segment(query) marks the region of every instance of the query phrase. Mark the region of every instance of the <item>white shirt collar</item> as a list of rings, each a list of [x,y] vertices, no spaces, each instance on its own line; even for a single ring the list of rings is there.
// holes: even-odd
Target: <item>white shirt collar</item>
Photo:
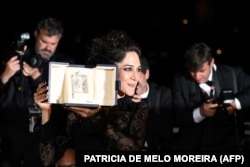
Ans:
[[[215,72],[217,70],[217,66],[214,64],[212,68],[211,72],[208,79],[210,81],[212,81],[213,75],[213,68]]]
[[[211,87],[205,83],[201,83],[200,85],[199,83],[200,88],[202,88],[209,96],[210,90],[211,92]],[[212,81],[213,74],[213,70],[211,70],[211,72],[209,76],[208,81]],[[217,70],[217,66],[214,64],[212,68],[213,68],[215,72]]]
[[[147,91],[145,93],[141,94],[141,98],[144,99],[148,97],[149,91],[150,88],[148,82],[147,84]]]

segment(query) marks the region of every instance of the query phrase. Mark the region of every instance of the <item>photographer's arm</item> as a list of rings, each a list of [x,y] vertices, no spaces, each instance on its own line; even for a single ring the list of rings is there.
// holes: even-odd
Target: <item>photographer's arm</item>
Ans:
[[[240,103],[236,97],[235,99],[230,105],[226,107],[226,112],[227,110],[228,115],[230,115],[234,113],[236,109],[239,110],[241,109],[241,107]]]
[[[21,66],[20,67],[20,62],[18,58],[18,56],[14,56],[10,58],[6,64],[4,70],[1,75],[0,78],[1,76],[1,80],[3,84],[6,84],[9,80],[16,72],[20,70]]]
[[[218,104],[216,103],[208,103],[207,102],[203,103],[200,107],[200,114],[204,117],[210,117],[214,116],[215,112],[216,114],[216,110],[218,106]]]
[[[37,67],[33,68],[25,62],[23,62],[23,68],[22,73],[23,71],[24,76],[29,76],[34,80],[38,78],[40,75],[41,77],[41,73]]]
[[[207,99],[209,100],[201,104],[201,106],[195,109],[194,108],[193,114],[193,118],[196,123],[198,123],[202,121],[205,117],[210,117],[214,116],[214,115],[216,111],[217,106],[218,108],[218,104],[216,103],[211,103],[210,101],[214,100],[212,99]]]

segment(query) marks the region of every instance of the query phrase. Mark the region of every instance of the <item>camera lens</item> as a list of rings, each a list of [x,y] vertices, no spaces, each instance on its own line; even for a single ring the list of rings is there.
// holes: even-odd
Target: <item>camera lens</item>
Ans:
[[[39,68],[41,66],[42,62],[42,58],[40,54],[29,54],[31,55],[27,55],[24,60],[26,62],[30,65],[30,66]]]
[[[37,58],[35,57],[31,57],[30,62],[29,62],[31,66],[36,66],[38,62]]]

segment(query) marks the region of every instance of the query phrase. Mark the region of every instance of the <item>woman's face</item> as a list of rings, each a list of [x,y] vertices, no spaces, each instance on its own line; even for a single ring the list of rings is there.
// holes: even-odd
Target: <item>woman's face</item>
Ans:
[[[136,52],[132,51],[131,52],[127,52],[124,59],[121,62],[117,63],[118,67],[118,77],[121,83],[121,86],[120,91],[121,91],[127,95],[129,96],[133,96],[135,92],[136,86],[140,76],[141,72],[141,66],[138,54]]]

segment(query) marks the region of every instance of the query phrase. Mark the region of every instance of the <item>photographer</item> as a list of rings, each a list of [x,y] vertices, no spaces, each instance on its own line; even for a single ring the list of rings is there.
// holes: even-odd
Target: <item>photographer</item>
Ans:
[[[231,67],[227,65],[215,64],[211,49],[204,43],[196,43],[190,47],[185,54],[185,63],[187,68],[188,69],[181,74],[175,75],[173,82],[173,102],[175,111],[176,120],[179,127],[179,135],[177,147],[178,150],[190,150],[194,151],[203,150],[219,151],[240,150],[240,142],[243,137],[242,121],[241,117],[244,110],[250,107],[250,76],[244,73],[240,67]]]
[[[16,47],[10,55],[7,55],[6,61],[3,61],[1,65],[0,82],[0,126],[2,133],[0,137],[2,138],[3,155],[5,160],[9,163],[11,167],[17,167],[22,165],[26,167],[37,167],[41,166],[37,142],[36,133],[33,132],[34,121],[30,113],[36,111],[39,115],[39,109],[34,104],[33,96],[38,84],[48,78],[48,67],[49,61],[62,61],[73,62],[72,60],[63,55],[57,53],[56,50],[59,43],[63,35],[63,27],[61,22],[54,18],[44,18],[38,23],[34,33],[35,40],[34,45],[27,45],[26,41],[28,39],[21,36],[18,40],[14,42]]]

